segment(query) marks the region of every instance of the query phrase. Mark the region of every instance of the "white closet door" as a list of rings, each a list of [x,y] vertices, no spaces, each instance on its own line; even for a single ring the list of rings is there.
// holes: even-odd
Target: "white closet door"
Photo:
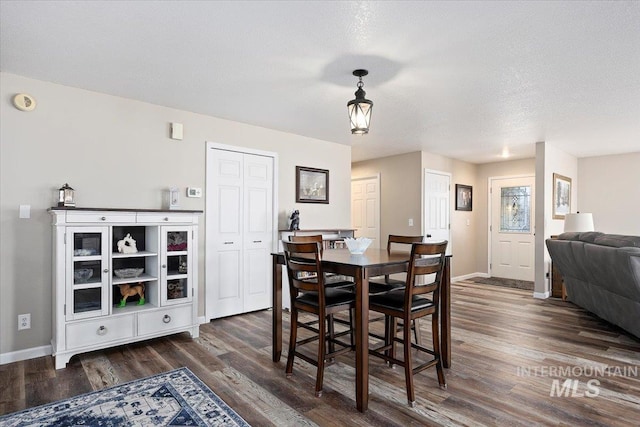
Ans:
[[[213,239],[207,243],[208,247],[213,249],[211,256],[206,257],[211,261],[207,267],[207,292],[211,295],[211,299],[207,296],[208,304],[211,310],[207,315],[212,318],[218,318],[243,312],[243,292],[242,287],[244,276],[242,269],[243,261],[243,241],[242,236],[244,205],[243,183],[244,175],[243,167],[244,157],[242,153],[214,149],[209,151],[211,163],[207,178],[207,186],[213,190],[212,200],[207,200],[207,215],[213,215],[214,220],[207,223],[213,228],[206,234]]]
[[[271,307],[271,256],[273,229],[272,221],[273,215],[273,158],[263,156],[244,154],[244,205],[243,226],[244,282],[243,292],[244,302],[244,311],[252,311]]]
[[[271,253],[273,249],[274,215],[273,201],[274,173],[274,157],[219,149],[208,149],[207,160],[207,287],[206,315],[208,319],[223,317],[271,307]]]

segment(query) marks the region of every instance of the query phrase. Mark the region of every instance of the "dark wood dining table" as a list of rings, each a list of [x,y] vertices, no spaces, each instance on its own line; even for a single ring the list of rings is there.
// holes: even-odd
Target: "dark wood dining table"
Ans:
[[[408,271],[409,253],[388,253],[386,249],[374,249],[370,248],[362,255],[353,255],[346,249],[325,249],[322,258],[323,271],[354,277],[356,297],[355,316],[356,370],[356,407],[362,413],[368,409],[368,393],[369,380],[368,369],[369,287],[369,278],[389,274],[400,273]],[[284,253],[272,253],[273,292],[272,297],[273,304],[272,315],[272,358],[274,362],[279,362],[282,351],[282,267],[285,263]],[[451,364],[450,309],[450,256],[447,255],[442,280],[440,303],[440,327],[441,355],[444,367],[449,368]]]

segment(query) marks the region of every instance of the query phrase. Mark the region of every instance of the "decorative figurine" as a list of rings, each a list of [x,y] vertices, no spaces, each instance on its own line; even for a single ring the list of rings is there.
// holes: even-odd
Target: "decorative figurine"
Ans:
[[[294,210],[290,217],[291,221],[291,224],[289,229],[290,231],[299,230],[299,210]]]
[[[132,238],[130,234],[127,234],[123,239],[117,242],[117,248],[119,253],[126,253],[124,254],[137,253],[138,251],[136,245],[136,241]]]
[[[122,299],[120,300],[119,307],[125,307],[127,298],[131,296],[139,295],[139,300],[137,305],[144,305],[145,303],[144,292],[145,288],[143,283],[141,282],[136,285],[132,285],[126,284],[119,285],[121,296],[122,294]]]

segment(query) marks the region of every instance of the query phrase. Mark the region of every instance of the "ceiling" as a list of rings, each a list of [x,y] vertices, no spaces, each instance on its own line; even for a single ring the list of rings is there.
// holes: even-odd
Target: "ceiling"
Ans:
[[[640,1],[430,2],[263,1],[257,2],[159,1],[77,2],[0,0],[0,69],[6,72],[288,132],[351,146],[353,161],[422,150],[474,163],[499,162],[505,149],[512,159],[535,156],[535,142],[545,141],[577,157],[640,151]],[[357,79],[351,72],[359,67],[370,70],[363,83],[368,98],[374,102],[370,134],[362,136],[350,135],[346,104],[354,95]]]

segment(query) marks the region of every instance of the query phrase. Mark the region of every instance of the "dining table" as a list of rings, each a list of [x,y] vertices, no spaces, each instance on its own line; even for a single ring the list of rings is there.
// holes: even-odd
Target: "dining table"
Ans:
[[[369,278],[398,273],[407,272],[410,254],[406,252],[389,252],[385,249],[369,248],[361,255],[351,254],[348,249],[324,249],[322,256],[322,265],[324,272],[333,273],[353,277],[355,284],[355,335],[356,407],[361,412],[368,410],[369,386],[369,368],[368,364],[369,348]],[[272,355],[273,362],[279,362],[282,351],[282,267],[285,263],[284,252],[273,252],[272,257]],[[440,290],[440,305],[439,309],[440,325],[441,359],[445,368],[449,368],[451,364],[450,283],[450,254],[446,257]]]

